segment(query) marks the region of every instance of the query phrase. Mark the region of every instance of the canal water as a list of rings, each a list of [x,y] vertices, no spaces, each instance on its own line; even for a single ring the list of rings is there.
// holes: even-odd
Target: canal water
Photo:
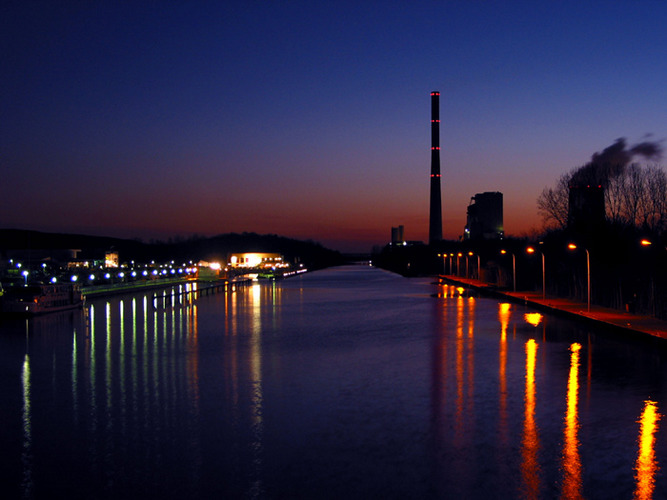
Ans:
[[[0,474],[4,498],[459,498],[667,498],[667,369],[667,349],[655,342],[616,334],[493,299],[472,296],[450,285],[438,285],[427,279],[408,279],[367,266],[346,266],[208,295],[184,293],[193,287],[88,300],[84,312],[60,313],[28,320],[3,320],[0,324]]]

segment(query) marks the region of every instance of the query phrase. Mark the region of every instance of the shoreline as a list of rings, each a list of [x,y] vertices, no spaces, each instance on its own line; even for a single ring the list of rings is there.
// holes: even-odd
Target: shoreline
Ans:
[[[626,333],[639,333],[654,338],[667,339],[667,322],[653,317],[628,313],[598,306],[591,304],[590,312],[586,303],[564,298],[546,296],[544,299],[541,293],[532,291],[524,291],[512,292],[498,289],[488,284],[478,280],[448,275],[437,275],[438,281],[461,286],[476,290],[482,294],[499,298],[503,298],[512,302],[528,305],[539,310],[613,328]]]
[[[214,280],[208,280],[188,279],[183,278],[159,282],[154,282],[119,284],[114,284],[98,288],[82,288],[82,293],[84,297],[96,298],[114,295],[145,291],[150,291],[164,289],[183,284],[191,283],[198,285],[198,289],[193,291],[199,292],[228,285],[241,285],[246,284],[251,281],[248,279],[232,279],[222,278]]]
[[[161,281],[148,281],[142,282],[120,283],[98,286],[82,287],[81,290],[84,297],[100,297],[138,291],[160,289],[190,282],[193,283],[197,280],[188,280],[184,278],[177,278],[177,279]]]

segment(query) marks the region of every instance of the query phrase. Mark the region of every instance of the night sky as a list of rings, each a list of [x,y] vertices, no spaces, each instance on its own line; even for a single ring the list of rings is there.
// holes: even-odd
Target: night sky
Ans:
[[[506,234],[518,236],[541,227],[535,202],[544,187],[623,136],[632,144],[650,135],[658,142],[667,136],[667,2],[657,1],[349,1],[95,1],[37,2],[4,1],[0,10],[0,227],[152,239],[249,231],[313,240],[342,251],[364,251],[389,241],[391,226],[404,225],[406,239],[427,241],[430,161],[430,91],[440,91],[443,234],[448,240],[462,235],[469,198],[482,191],[504,192]]]

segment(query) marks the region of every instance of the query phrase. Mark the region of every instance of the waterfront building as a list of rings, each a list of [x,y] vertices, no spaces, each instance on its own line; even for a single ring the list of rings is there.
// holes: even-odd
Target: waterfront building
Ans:
[[[229,260],[229,267],[234,268],[246,268],[250,269],[261,268],[265,269],[274,268],[288,267],[289,265],[285,263],[282,256],[278,253],[270,253],[251,252],[247,253],[232,253]]]
[[[105,253],[105,267],[110,268],[115,268],[119,267],[119,256],[118,252],[114,251],[108,251],[106,252]]]

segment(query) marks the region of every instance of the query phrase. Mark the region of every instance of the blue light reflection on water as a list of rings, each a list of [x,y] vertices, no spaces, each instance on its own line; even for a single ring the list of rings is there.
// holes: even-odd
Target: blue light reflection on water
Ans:
[[[589,498],[662,498],[667,492],[659,479],[667,457],[667,442],[660,418],[667,403],[664,347],[584,328],[580,325],[495,300],[466,296],[450,286],[436,285],[427,279],[406,279],[371,268],[348,266],[197,298],[193,294],[129,295],[89,301],[85,314],[66,313],[22,321],[2,321],[0,389],[3,398],[0,473],[11,497],[66,496],[70,498],[161,496],[165,498],[201,496],[321,498],[359,497],[540,498],[580,493]]]

